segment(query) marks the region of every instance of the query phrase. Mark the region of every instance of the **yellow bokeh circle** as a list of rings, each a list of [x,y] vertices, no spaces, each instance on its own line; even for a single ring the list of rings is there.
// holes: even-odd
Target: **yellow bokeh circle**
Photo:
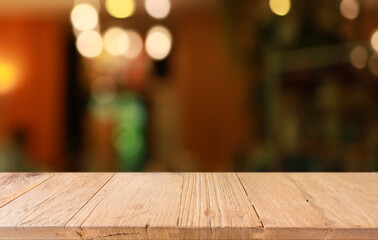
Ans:
[[[107,12],[112,16],[116,18],[126,18],[131,16],[134,14],[136,7],[135,0],[106,0],[105,5]]]

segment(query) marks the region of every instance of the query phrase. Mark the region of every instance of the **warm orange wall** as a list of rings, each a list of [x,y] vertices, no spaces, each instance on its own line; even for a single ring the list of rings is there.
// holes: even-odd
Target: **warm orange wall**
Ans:
[[[231,171],[236,164],[232,161],[243,146],[249,133],[248,127],[249,123],[247,103],[248,89],[247,79],[243,73],[233,62],[227,47],[221,26],[222,22],[217,16],[202,15],[185,18],[177,22],[177,27],[174,31],[174,47],[171,60],[172,78],[175,84],[179,101],[178,106],[180,114],[180,119],[183,147],[197,158],[201,171]]]
[[[59,169],[62,164],[64,130],[64,112],[65,68],[65,38],[64,29],[59,22],[49,19],[11,17],[7,18],[1,17],[0,22],[0,58],[12,59],[18,69],[20,80],[20,86],[7,96],[2,96],[2,103],[0,107],[0,123],[3,130],[0,137],[9,137],[19,129],[27,132],[26,152],[29,158],[35,160],[38,165],[50,169]]]

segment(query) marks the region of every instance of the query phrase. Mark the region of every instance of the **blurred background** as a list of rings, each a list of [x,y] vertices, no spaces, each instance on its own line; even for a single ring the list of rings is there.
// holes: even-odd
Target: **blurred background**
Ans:
[[[204,0],[200,1],[182,0],[32,0],[0,0],[0,171],[378,171],[378,0]]]

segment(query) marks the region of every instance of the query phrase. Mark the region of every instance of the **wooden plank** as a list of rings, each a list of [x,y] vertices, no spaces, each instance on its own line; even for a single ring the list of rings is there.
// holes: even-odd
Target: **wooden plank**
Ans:
[[[0,208],[0,239],[60,239],[64,238],[69,239],[81,239],[76,233],[67,232],[64,228],[65,224],[74,216],[113,175],[109,173],[100,174],[80,173],[62,173],[54,176],[34,188],[8,204]]]
[[[0,174],[0,199],[7,199],[0,209],[0,239],[87,239],[260,239],[378,239],[378,201],[376,197],[377,175],[365,173],[305,173],[183,173],[67,173],[49,174],[44,178],[39,175],[11,174]]]
[[[186,239],[251,239],[256,232],[262,232],[262,225],[239,180],[235,173],[185,173],[184,179],[179,222],[179,227],[182,229],[180,237]]]
[[[310,204],[316,208],[323,216],[326,220],[326,223],[329,228],[326,238],[337,239],[378,239],[378,200],[366,192],[356,190],[356,188],[344,181],[339,179],[335,174],[329,173],[293,173],[288,175],[296,185],[305,194],[308,199]]]
[[[378,200],[378,174],[372,173],[336,173],[333,175],[348,183],[352,185],[356,188],[372,196]]]
[[[247,193],[250,200],[257,212],[264,227],[264,233],[255,235],[259,238],[276,239],[323,239],[327,232],[327,228],[324,219],[314,207],[310,205],[305,196],[285,174],[281,173],[237,173]]]
[[[44,181],[53,176],[53,174],[49,173],[0,173],[0,207],[1,207],[30,190]]]
[[[179,237],[177,227],[183,178],[183,175],[178,173],[117,173],[71,221],[66,226],[66,228],[71,228],[79,234],[84,239],[175,239]]]

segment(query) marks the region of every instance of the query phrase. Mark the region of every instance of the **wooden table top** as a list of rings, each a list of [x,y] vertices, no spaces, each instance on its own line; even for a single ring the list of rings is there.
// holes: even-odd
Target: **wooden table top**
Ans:
[[[0,173],[0,239],[378,239],[378,174],[374,173]]]

